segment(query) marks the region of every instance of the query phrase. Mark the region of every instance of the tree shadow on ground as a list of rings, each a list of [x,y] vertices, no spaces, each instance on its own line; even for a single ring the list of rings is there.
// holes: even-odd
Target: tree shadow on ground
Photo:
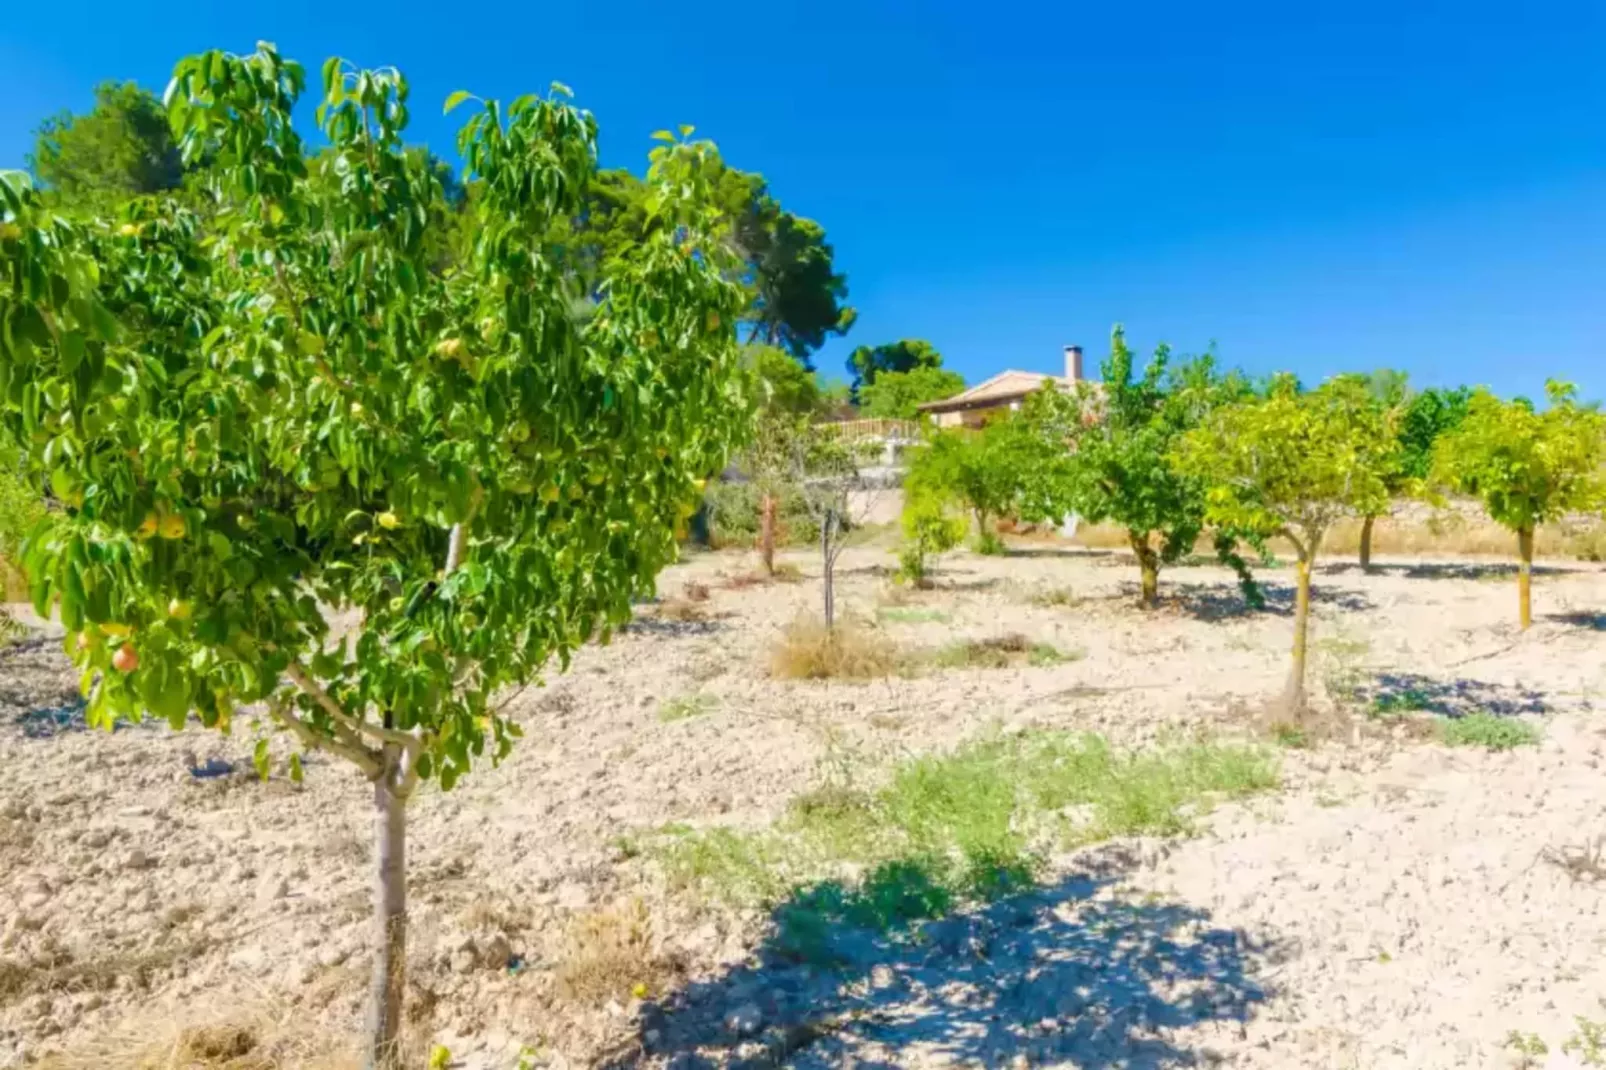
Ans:
[[[708,636],[728,630],[730,626],[723,615],[710,614],[686,619],[645,615],[634,618],[621,630],[669,638],[679,638]]]
[[[1202,1056],[1174,1031],[1203,1023],[1244,1022],[1272,991],[1257,975],[1283,953],[1238,931],[1213,925],[1207,912],[1184,905],[1123,897],[1114,891],[1118,870],[1135,864],[1129,848],[1105,865],[943,917],[879,928],[863,916],[930,904],[931,885],[921,883],[918,864],[901,863],[902,886],[850,893],[833,884],[797,892],[773,912],[771,934],[752,960],[643,1005],[634,1044],[600,1065],[616,1070],[665,1060],[673,1067],[896,1067],[912,1062],[989,1066],[1061,1061],[1082,1068],[1155,1068],[1195,1065]]]
[[[1001,556],[1007,558],[1080,560],[1124,556],[1130,558],[1130,554],[1123,553],[1119,555],[1114,550],[1079,546],[1028,546],[1008,545]]]
[[[1354,562],[1339,562],[1320,565],[1317,572],[1323,575],[1340,575],[1348,573],[1363,575],[1396,576],[1413,579],[1442,579],[1485,580],[1516,577],[1518,566],[1515,562],[1435,562],[1375,563],[1366,571]],[[1534,576],[1564,575],[1582,570],[1560,566],[1535,564],[1531,571]]]
[[[1381,673],[1357,690],[1358,696],[1380,714],[1434,713],[1454,718],[1480,713],[1503,717],[1550,712],[1551,707],[1542,693],[1530,688],[1515,687],[1468,679],[1443,680],[1412,673]]]
[[[1574,627],[1597,631],[1606,631],[1606,613],[1594,613],[1583,611],[1575,611],[1566,613],[1548,614],[1546,619]]]
[[[1166,584],[1162,575],[1161,604],[1172,606],[1186,614],[1205,621],[1217,621],[1262,613],[1290,617],[1294,612],[1297,590],[1294,585],[1256,580],[1266,604],[1259,609],[1250,605],[1236,585],[1189,583]],[[1313,582],[1310,595],[1313,605],[1357,612],[1374,608],[1374,603],[1361,592]],[[1139,584],[1123,584],[1130,598],[1137,599]]]

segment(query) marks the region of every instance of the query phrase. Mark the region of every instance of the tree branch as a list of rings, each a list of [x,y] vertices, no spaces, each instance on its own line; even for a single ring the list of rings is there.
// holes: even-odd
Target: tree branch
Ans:
[[[317,732],[291,712],[287,702],[280,700],[269,703],[270,712],[275,719],[287,728],[310,750],[325,750],[338,755],[353,763],[367,776],[372,779],[381,773],[381,762],[359,742],[353,744],[342,739],[325,736]]]
[[[389,743],[408,748],[416,747],[418,739],[410,733],[382,727],[354,717],[345,711],[331,696],[309,677],[298,662],[291,662],[286,669],[286,676],[328,714],[337,727],[352,733],[359,733],[381,743]]]

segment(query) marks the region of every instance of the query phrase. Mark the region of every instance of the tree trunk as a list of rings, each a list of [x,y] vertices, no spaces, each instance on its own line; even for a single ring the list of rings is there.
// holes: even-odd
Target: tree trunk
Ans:
[[[773,495],[767,493],[762,496],[760,523],[760,549],[763,566],[767,575],[773,576],[775,572],[774,561],[776,530],[776,504]]]
[[[1297,563],[1297,582],[1292,663],[1285,699],[1286,711],[1296,719],[1304,714],[1306,705],[1305,678],[1307,658],[1311,576],[1311,563],[1309,557],[1302,555]]]
[[[1371,515],[1366,515],[1363,520],[1360,538],[1359,559],[1360,567],[1366,571],[1371,570],[1372,540],[1375,517]]]
[[[1531,605],[1531,575],[1533,555],[1534,531],[1530,528],[1519,530],[1518,534],[1520,562],[1518,576],[1519,610],[1520,629],[1527,630],[1532,624]]]
[[[1147,610],[1157,606],[1158,594],[1159,557],[1150,544],[1148,533],[1139,534],[1129,531],[1129,542],[1138,560],[1141,574],[1140,605]]]
[[[405,801],[395,790],[401,751],[393,745],[386,745],[384,771],[374,782],[376,872],[374,894],[376,944],[370,986],[365,1070],[402,1070],[401,1030],[406,976],[406,826]]]
[[[827,510],[821,526],[822,564],[824,611],[825,624],[828,630],[834,629],[834,560],[833,545],[835,516],[834,511]]]

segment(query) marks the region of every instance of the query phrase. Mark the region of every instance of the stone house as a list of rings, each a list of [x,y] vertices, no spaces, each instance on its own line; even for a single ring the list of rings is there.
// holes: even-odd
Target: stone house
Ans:
[[[1068,387],[1083,379],[1083,354],[1080,345],[1064,346],[1064,374],[1057,375],[1008,369],[949,398],[918,405],[919,410],[930,416],[936,427],[980,427],[999,416],[1018,409],[1026,397],[1050,381]]]

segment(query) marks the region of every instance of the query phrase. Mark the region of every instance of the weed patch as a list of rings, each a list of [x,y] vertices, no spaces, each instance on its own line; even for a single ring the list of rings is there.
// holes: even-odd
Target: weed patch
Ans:
[[[1059,608],[1076,606],[1081,600],[1069,586],[1060,586],[1034,590],[1030,595],[1028,600],[1034,605],[1045,608]]]
[[[877,615],[881,621],[895,623],[923,623],[946,622],[951,618],[948,613],[934,608],[913,605],[899,606],[886,605],[878,608]]]
[[[1446,721],[1440,729],[1441,740],[1447,745],[1478,747],[1493,751],[1509,750],[1521,746],[1538,744],[1541,732],[1532,725],[1524,721],[1482,713],[1476,713]]]
[[[913,758],[895,766],[879,789],[864,789],[837,775],[793,800],[784,817],[768,828],[749,831],[671,827],[645,841],[677,887],[741,906],[788,903],[784,941],[806,951],[833,920],[886,927],[945,913],[960,902],[990,899],[1033,884],[1049,852],[1120,835],[1187,833],[1215,801],[1273,788],[1279,778],[1274,760],[1259,749],[1204,742],[1171,743],[1141,755],[1116,752],[1100,736],[1038,732],[972,743],[951,753]]]
[[[930,663],[936,668],[967,668],[1000,669],[1022,664],[1038,667],[1081,659],[1082,651],[1063,651],[1048,643],[1032,641],[1020,633],[1010,633],[978,640],[967,640],[955,643],[936,651],[930,658]]]
[[[705,715],[717,709],[719,704],[717,697],[706,693],[695,693],[677,697],[666,702],[659,708],[658,719],[661,723],[674,723]]]

